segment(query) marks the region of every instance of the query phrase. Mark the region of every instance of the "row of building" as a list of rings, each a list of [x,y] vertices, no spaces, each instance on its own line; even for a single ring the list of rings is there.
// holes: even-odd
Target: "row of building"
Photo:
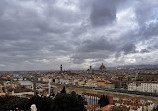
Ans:
[[[138,81],[140,82],[136,81],[138,82],[132,82],[128,84],[128,91],[134,91],[145,92],[158,93],[158,82],[142,82]]]

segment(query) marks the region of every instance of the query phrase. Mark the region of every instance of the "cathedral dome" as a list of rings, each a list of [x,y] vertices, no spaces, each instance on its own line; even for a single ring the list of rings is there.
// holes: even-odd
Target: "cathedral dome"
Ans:
[[[106,69],[104,65],[103,66],[103,62],[99,69],[101,70]]]

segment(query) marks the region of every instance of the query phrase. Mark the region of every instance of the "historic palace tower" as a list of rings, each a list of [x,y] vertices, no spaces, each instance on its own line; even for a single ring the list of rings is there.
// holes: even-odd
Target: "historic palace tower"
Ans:
[[[62,63],[60,67],[60,72],[62,72]]]

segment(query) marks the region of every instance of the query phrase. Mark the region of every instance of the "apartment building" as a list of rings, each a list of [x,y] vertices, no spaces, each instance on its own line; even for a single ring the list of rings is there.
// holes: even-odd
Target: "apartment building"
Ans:
[[[133,83],[129,83],[128,86],[128,91],[134,91],[147,92],[158,93],[158,82],[131,82]]]

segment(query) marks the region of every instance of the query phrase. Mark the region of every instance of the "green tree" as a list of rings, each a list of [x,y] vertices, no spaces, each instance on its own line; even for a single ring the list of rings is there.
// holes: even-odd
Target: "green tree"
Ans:
[[[64,86],[60,93],[66,94],[66,91],[65,86]]]
[[[39,97],[41,96],[33,96],[33,97],[29,99],[29,103],[31,107],[32,104],[35,104],[37,108],[38,111],[48,111],[51,107],[53,101],[52,98],[44,96]]]
[[[86,109],[84,107],[85,102],[83,98],[82,97],[77,95],[77,94],[73,92],[70,94],[66,94],[62,93],[57,95],[54,100],[51,108],[51,111],[64,111],[62,110],[67,111],[86,111]]]
[[[0,97],[0,109],[5,109],[4,106],[5,102],[3,97]]]
[[[105,95],[102,95],[98,102],[99,105],[100,103],[100,107],[103,107],[109,104],[109,100],[107,96],[105,98]]]
[[[51,95],[54,97],[55,95],[53,91]]]
[[[76,92],[74,91],[72,91],[71,94],[73,96],[77,96]]]
[[[77,95],[79,102],[81,102],[85,105],[87,105],[87,103],[84,98],[80,95]]]
[[[18,107],[19,110],[28,110],[30,108],[29,104],[29,100],[26,98],[17,97],[13,96],[8,96],[4,97],[0,97],[0,109],[3,110],[13,110]]]

